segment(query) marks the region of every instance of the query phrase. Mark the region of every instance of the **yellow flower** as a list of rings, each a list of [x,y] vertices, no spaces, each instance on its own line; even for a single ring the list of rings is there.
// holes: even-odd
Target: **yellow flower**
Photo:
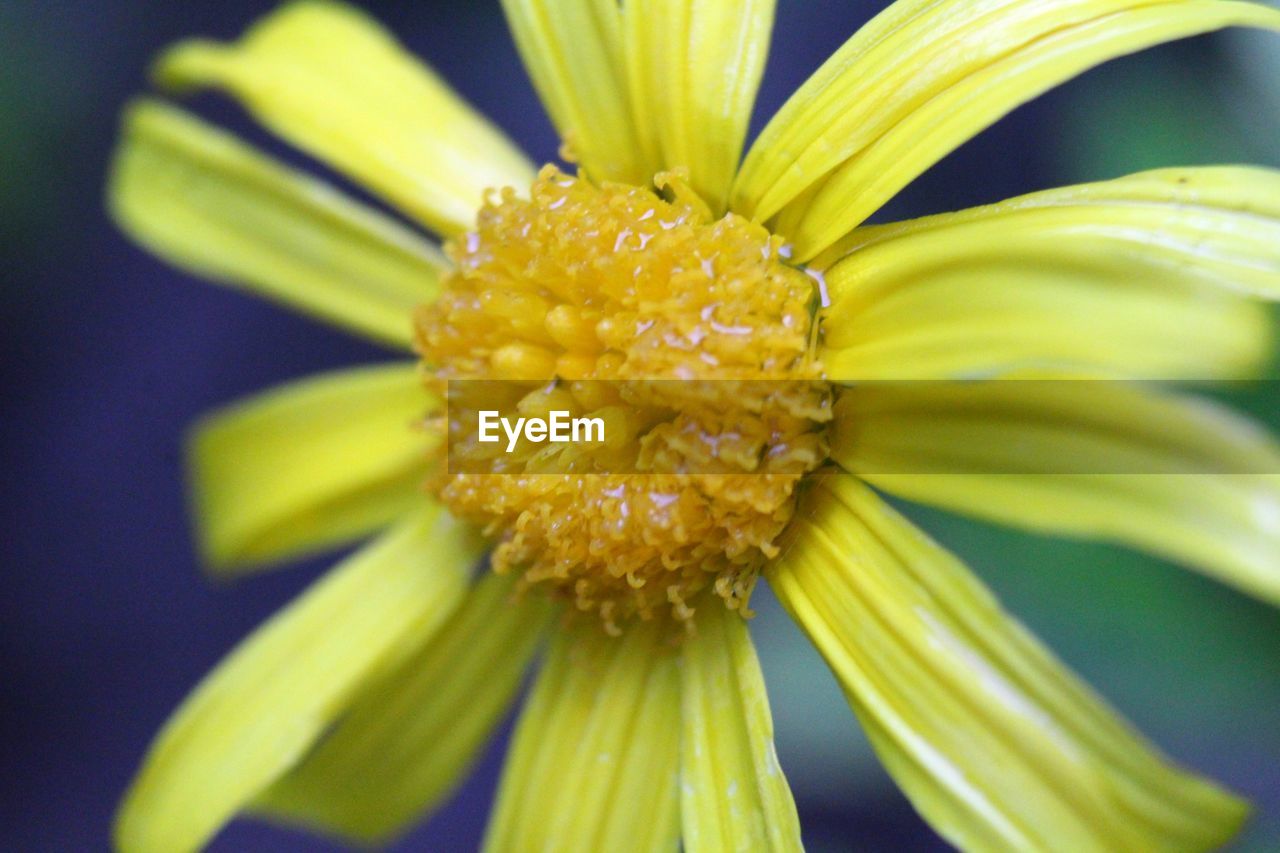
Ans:
[[[159,735],[120,812],[115,841],[128,852],[196,849],[243,811],[371,843],[393,837],[447,796],[503,714],[539,648],[545,656],[519,722],[485,843],[492,849],[799,849],[797,814],[775,754],[764,684],[742,613],[756,576],[764,577],[827,660],[882,760],[921,814],[946,838],[967,849],[1204,849],[1226,841],[1245,817],[1241,801],[1163,759],[1005,613],[975,577],[871,489],[1046,533],[1106,539],[1174,559],[1274,603],[1280,599],[1278,450],[1265,435],[1206,403],[1115,382],[1073,397],[1062,383],[986,383],[978,392],[926,385],[910,393],[868,380],[1038,375],[1137,378],[1242,376],[1259,367],[1270,339],[1264,300],[1280,297],[1280,173],[1245,167],[1172,169],[1025,196],[992,206],[893,225],[862,222],[928,166],[1018,105],[1109,57],[1234,24],[1280,30],[1280,11],[1221,0],[900,0],[859,31],[790,98],[738,163],[775,13],[770,0],[503,0],[528,71],[581,172],[540,171],[375,24],[347,6],[305,1],[275,11],[234,44],[187,41],[162,56],[155,77],[166,89],[223,88],[269,128],[448,241],[447,257],[415,229],[265,156],[180,109],[147,99],[130,107],[109,191],[113,215],[134,238],[173,263],[418,354],[421,360],[338,372],[290,385],[212,415],[196,428],[191,454],[201,538],[210,565],[228,575],[381,532],[245,641],[194,691]],[[755,449],[790,454],[808,474],[745,475],[733,489],[668,472],[476,479],[426,474],[441,435],[423,427],[430,389],[451,378],[554,376],[573,380],[647,377],[796,379],[809,389],[767,416],[743,399],[683,400],[675,416],[704,429],[719,415],[771,436]],[[642,405],[598,405],[631,431],[670,437]],[[494,572],[470,572],[492,543]]]

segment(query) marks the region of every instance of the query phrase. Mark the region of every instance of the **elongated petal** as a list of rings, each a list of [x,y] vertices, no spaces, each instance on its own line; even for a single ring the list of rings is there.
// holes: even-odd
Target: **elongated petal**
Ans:
[[[195,427],[190,445],[190,462],[201,546],[211,568],[232,574],[260,563],[343,543],[392,520],[425,497],[421,492],[430,440],[418,425],[430,401],[414,365],[402,364],[334,372],[289,384],[253,397],[207,416]]]
[[[238,646],[193,692],[161,731],[124,801],[116,825],[116,846],[130,853],[176,853],[196,849],[270,783],[295,764],[370,679],[395,666],[448,616],[464,593],[468,568],[479,555],[479,540],[436,507],[419,510],[372,545],[343,563]]]
[[[325,184],[263,156],[234,137],[178,109],[151,100],[134,104],[127,113],[111,176],[109,198],[112,213],[122,228],[147,248],[183,269],[228,285],[243,288],[373,338],[407,348],[411,337],[413,308],[433,298],[444,259],[433,246],[389,218],[341,194]]]
[[[1155,169],[1105,181],[1054,188],[979,207],[890,224],[860,227],[826,253],[818,265],[826,269],[846,255],[907,237],[952,234],[956,237],[919,244],[919,250],[944,253],[949,260],[957,244],[973,239],[984,243],[973,250],[975,255],[991,254],[995,234],[1068,242],[1072,252],[1103,253],[1111,263],[1161,264],[1168,273],[1264,299],[1280,300],[1280,170],[1249,166],[1209,166]]]
[[[364,690],[334,730],[301,763],[264,793],[254,805],[255,810],[275,818],[320,828],[366,844],[383,843],[440,803],[454,788],[513,699],[523,673],[542,636],[547,609],[544,597],[514,598],[512,579],[489,574],[473,589],[455,615],[398,667]]]
[[[740,156],[755,97],[765,65],[774,15],[774,0],[706,0],[694,4],[683,0],[629,0],[624,8],[626,54],[632,107],[638,132],[662,168],[688,167],[691,185],[714,210],[723,211]]]
[[[1170,765],[1016,623],[963,565],[895,513],[866,487],[848,476],[831,476],[814,488],[807,509],[797,515],[794,545],[769,573],[770,584],[831,665],[882,760],[921,814],[945,837],[963,849],[1188,850],[1214,848],[1235,833],[1246,812],[1244,804],[1208,783]]]
[[[1193,567],[1266,600],[1280,604],[1280,451],[1271,439],[1251,423],[1205,401],[1153,393],[1118,382],[1009,381],[965,386],[948,382],[862,387],[841,396],[832,454],[842,467],[897,495],[987,519],[1044,532],[1110,540],[1140,548]]]
[[[642,184],[650,180],[655,166],[647,161],[631,115],[622,32],[622,15],[617,0],[502,0],[502,7],[525,66],[557,130],[568,143],[581,164],[593,178]]]
[[[661,626],[646,624],[631,627],[620,639],[607,638],[599,626],[593,623],[559,630],[521,716],[500,785],[497,802],[485,840],[485,849],[496,851],[615,850],[675,850],[679,832],[677,783],[680,728],[680,691],[675,656]]]
[[[802,847],[795,805],[774,749],[772,720],[763,678],[749,634],[741,616],[714,601],[698,608],[695,636],[687,640],[682,650],[681,669],[683,712],[681,751],[681,808],[684,846],[688,851],[801,851]]]
[[[329,0],[300,0],[264,17],[233,45],[199,40],[180,43],[161,57],[154,71],[159,84],[172,88],[219,87],[239,98],[257,119],[286,140],[363,183],[433,229],[448,235],[471,227],[485,190],[504,186],[527,187],[533,174],[529,163],[507,139],[377,23],[354,8]]]
[[[838,259],[825,276],[833,305],[824,324],[824,364],[831,376],[842,379],[925,378],[981,375],[1026,366],[1063,368],[1145,378],[1231,376],[1254,370],[1268,352],[1271,335],[1270,315],[1246,296],[1280,299],[1280,171],[1240,167],[1159,170],[1107,182],[1051,190],[976,209],[890,225],[859,228],[830,254]]]
[[[1017,106],[1101,62],[1160,43],[1235,25],[1280,29],[1280,11],[1253,4],[1218,0],[925,0],[906,0],[890,7],[847,42],[782,108],[753,146],[735,187],[733,208],[765,220],[781,213],[776,229],[794,241],[797,260],[813,257],[850,231],[929,166]]]

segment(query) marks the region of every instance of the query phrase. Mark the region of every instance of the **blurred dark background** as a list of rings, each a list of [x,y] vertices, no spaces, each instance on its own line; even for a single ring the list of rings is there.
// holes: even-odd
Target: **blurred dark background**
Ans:
[[[231,38],[271,4],[234,0],[169,3],[8,0],[0,4],[0,301],[0,546],[6,582],[0,603],[0,849],[93,850],[106,848],[112,810],[154,732],[183,695],[232,645],[315,576],[328,559],[220,587],[207,581],[195,562],[185,509],[180,447],[185,426],[210,406],[313,371],[384,358],[387,354],[237,293],[201,285],[133,248],[104,218],[101,186],[122,104],[146,87],[147,62],[164,45],[191,34]],[[940,540],[961,553],[1017,613],[1167,752],[1255,800],[1257,813],[1238,849],[1280,850],[1280,615],[1240,596],[1155,561],[1100,547],[1034,539],[920,512]],[[894,218],[966,206],[1060,183],[1102,178],[1163,165],[1238,161],[1280,166],[1280,40],[1228,34],[1198,39],[1113,63],[1020,110],[953,155],[886,211]],[[763,595],[754,627],[771,687],[781,757],[795,790],[809,846],[815,850],[942,849],[877,766],[822,664]],[[534,100],[494,2],[402,2],[363,4],[541,160],[553,157],[557,142]],[[783,0],[754,127],[882,2]],[[399,849],[469,850],[479,842],[503,746],[495,744],[447,808],[404,840]],[[325,841],[242,821],[218,837],[216,850],[328,850]],[[195,107],[283,153],[226,101],[198,98]]]

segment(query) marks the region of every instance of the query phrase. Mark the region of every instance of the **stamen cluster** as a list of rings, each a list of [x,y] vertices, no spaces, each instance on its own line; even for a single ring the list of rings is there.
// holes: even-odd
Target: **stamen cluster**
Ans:
[[[477,385],[488,399],[451,402],[447,424],[453,458],[499,452],[470,440],[460,424],[468,407],[499,408],[532,418],[556,410],[606,419],[606,444],[524,448],[479,473],[439,473],[431,487],[456,515],[483,525],[499,542],[492,559],[496,572],[521,571],[526,584],[550,586],[616,633],[627,620],[666,614],[688,619],[695,596],[710,587],[732,608],[744,608],[763,562],[777,553],[776,541],[793,514],[798,481],[826,460],[825,425],[830,419],[831,394],[811,353],[817,301],[812,279],[784,261],[782,240],[733,213],[715,220],[676,173],[659,174],[652,188],[592,183],[547,166],[524,198],[508,188],[490,198],[480,211],[476,228],[446,248],[456,265],[437,301],[418,312],[417,344],[437,393],[452,379],[508,380]]]

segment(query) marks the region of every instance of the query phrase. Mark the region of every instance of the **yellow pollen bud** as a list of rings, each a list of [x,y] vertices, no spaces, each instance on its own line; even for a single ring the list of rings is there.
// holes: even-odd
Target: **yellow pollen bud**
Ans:
[[[575,351],[580,354],[598,350],[599,344],[595,331],[597,323],[585,312],[573,306],[562,304],[553,308],[545,314],[544,327],[553,340],[567,351]]]
[[[496,572],[520,572],[527,586],[547,588],[597,616],[615,634],[631,620],[668,616],[687,621],[706,592],[743,611],[759,571],[791,517],[800,479],[825,461],[831,395],[811,350],[817,301],[812,280],[780,256],[781,239],[733,213],[713,221],[705,204],[674,174],[658,174],[653,188],[591,183],[545,166],[525,199],[506,189],[481,209],[475,231],[446,247],[457,268],[446,278],[439,301],[418,312],[417,343],[436,391],[450,379],[536,379],[481,403],[534,417],[556,410],[602,419],[604,443],[562,446],[554,454],[516,449],[500,473],[452,473],[439,475],[430,486],[455,515],[482,525],[498,542],[492,561]],[[491,459],[494,445],[453,444],[453,452]]]
[[[534,379],[550,377],[555,373],[556,357],[552,351],[530,343],[516,342],[499,347],[491,354],[490,361],[492,366],[491,377],[502,379]]]

